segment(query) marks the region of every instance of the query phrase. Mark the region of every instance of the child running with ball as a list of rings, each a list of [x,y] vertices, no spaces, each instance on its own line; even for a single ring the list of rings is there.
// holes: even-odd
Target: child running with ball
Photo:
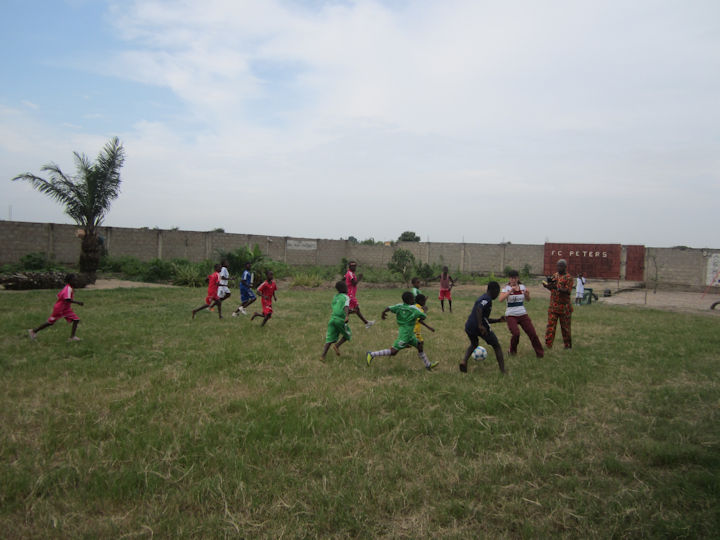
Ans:
[[[390,348],[372,352],[367,352],[366,357],[367,366],[370,366],[374,357],[385,356],[394,356],[401,350],[408,347],[415,347],[418,351],[418,356],[423,362],[427,370],[431,371],[438,365],[438,361],[430,362],[423,350],[423,343],[416,338],[415,331],[416,320],[424,321],[427,316],[421,309],[414,305],[416,300],[412,292],[409,291],[402,294],[403,303],[398,304],[386,307],[382,313],[382,319],[385,320],[389,311],[396,315],[399,332],[398,337]],[[422,322],[429,330],[434,331],[434,329]]]
[[[466,322],[465,331],[470,341],[470,344],[466,351],[463,359],[459,366],[460,371],[464,373],[467,372],[467,363],[470,356],[479,344],[479,338],[482,337],[485,342],[493,348],[501,373],[506,374],[502,349],[496,336],[490,327],[490,323],[503,322],[506,320],[504,316],[496,319],[489,319],[492,308],[492,300],[496,299],[500,292],[500,288],[499,283],[495,281],[488,282],[487,291],[477,299],[469,316]]]

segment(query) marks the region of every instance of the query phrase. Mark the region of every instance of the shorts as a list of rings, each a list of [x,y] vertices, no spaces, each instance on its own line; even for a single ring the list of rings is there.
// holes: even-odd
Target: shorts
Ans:
[[[47,320],[48,323],[52,325],[58,320],[64,318],[69,322],[76,321],[80,320],[78,316],[74,313],[69,303],[67,305],[63,305],[59,307],[55,307],[51,315]]]
[[[354,311],[358,309],[359,308],[359,304],[356,297],[350,297],[349,307],[349,311]]]
[[[256,299],[256,295],[253,292],[251,288],[242,286],[240,288],[241,302],[245,302]]]
[[[497,337],[492,330],[488,330],[487,335],[483,337],[478,332],[476,329],[470,329],[466,326],[465,331],[473,347],[476,348],[479,344],[479,339],[481,338],[489,345],[493,347],[499,346],[499,342]]]
[[[272,301],[273,300],[267,300],[263,297],[261,300],[262,308],[262,312],[263,316],[269,316],[273,314]]]
[[[329,320],[326,337],[326,343],[335,343],[340,337],[344,337],[347,342],[351,339],[351,331],[349,325],[342,320],[334,319],[335,318]]]
[[[206,305],[210,305],[211,304],[215,301],[219,300],[219,297],[216,295],[208,295],[207,297],[206,295],[205,301]]]
[[[220,286],[218,287],[217,298],[222,299],[230,295],[230,289],[226,286]]]
[[[392,346],[394,349],[399,350],[410,347],[418,347],[419,342],[413,330],[407,331],[403,331],[402,328],[397,338]]]
[[[442,300],[451,300],[451,290],[449,289],[440,289],[439,295],[439,299]]]

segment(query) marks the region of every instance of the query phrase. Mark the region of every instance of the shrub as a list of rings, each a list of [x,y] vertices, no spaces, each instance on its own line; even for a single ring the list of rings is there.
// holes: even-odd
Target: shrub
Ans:
[[[204,286],[206,277],[210,272],[213,264],[208,261],[201,263],[179,262],[171,263],[173,267],[173,275],[172,284],[180,286],[199,287]]]
[[[20,266],[22,270],[32,271],[41,270],[47,270],[60,269],[44,252],[32,252],[21,257],[20,262]]]
[[[173,281],[175,270],[173,263],[156,258],[142,265],[142,280],[148,282],[169,282]]]
[[[301,273],[299,274],[295,274],[291,283],[291,286],[310,287],[319,287],[324,281],[322,277],[317,273]]]

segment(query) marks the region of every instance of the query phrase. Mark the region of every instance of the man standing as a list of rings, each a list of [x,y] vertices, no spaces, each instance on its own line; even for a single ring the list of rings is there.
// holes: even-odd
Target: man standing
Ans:
[[[357,293],[357,285],[362,278],[362,274],[356,274],[357,265],[356,261],[350,261],[348,265],[348,270],[344,276],[347,287],[347,294],[350,298],[349,311],[350,314],[356,314],[365,325],[366,328],[370,328],[376,321],[368,321],[361,313],[356,295]]]
[[[567,271],[567,263],[563,258],[557,261],[557,271],[547,282],[543,282],[543,286],[551,292],[550,302],[548,310],[548,320],[545,337],[546,346],[549,350],[552,346],[555,337],[556,327],[559,319],[565,349],[570,349],[572,346],[571,333],[571,316],[573,309],[571,297],[574,281],[572,277]]]

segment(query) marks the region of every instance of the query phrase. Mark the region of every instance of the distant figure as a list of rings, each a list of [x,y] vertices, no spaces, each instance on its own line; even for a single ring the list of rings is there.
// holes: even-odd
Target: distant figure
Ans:
[[[222,268],[220,264],[215,264],[213,273],[207,276],[206,280],[208,283],[207,295],[205,299],[205,304],[192,310],[192,318],[194,319],[197,312],[217,306],[218,308],[218,314],[219,318],[222,318],[221,305],[221,301],[218,295],[218,291],[220,279],[219,273]]]
[[[251,272],[251,262],[246,262],[244,270],[242,274],[240,284],[239,284],[241,300],[241,305],[233,312],[232,316],[237,316],[238,313],[247,314],[246,308],[251,304],[256,301],[256,295],[252,292],[253,279],[253,275]]]
[[[465,353],[462,361],[459,366],[460,371],[464,373],[467,372],[467,363],[469,358],[472,353],[479,345],[479,338],[482,337],[485,342],[493,348],[501,373],[506,374],[503,352],[497,337],[491,329],[490,323],[503,322],[506,320],[504,316],[496,319],[491,319],[492,301],[498,297],[500,290],[499,283],[492,281],[488,283],[486,292],[477,299],[469,316],[466,322],[465,331],[470,341],[470,344]]]
[[[545,342],[548,349],[552,348],[555,336],[557,324],[559,319],[565,349],[570,349],[572,346],[571,331],[571,317],[573,309],[571,298],[571,293],[574,281],[571,275],[567,271],[567,263],[563,258],[557,261],[557,272],[550,276],[546,282],[543,282],[543,286],[550,291],[551,295],[548,310],[548,321],[545,336]]]
[[[262,313],[255,312],[251,318],[251,321],[258,317],[264,317],[261,326],[264,326],[272,316],[273,312],[272,304],[273,300],[277,301],[276,292],[277,286],[273,279],[273,272],[268,270],[266,273],[266,279],[257,289],[261,296]]]
[[[413,296],[416,297],[419,295],[422,295],[422,293],[419,287],[420,287],[420,280],[418,277],[414,277],[411,279],[411,283],[413,287],[412,290]]]
[[[345,275],[345,279],[348,291],[347,293],[350,299],[350,314],[356,314],[365,325],[366,328],[370,328],[376,322],[367,320],[362,314],[360,310],[357,298],[357,285],[362,279],[364,275],[356,273],[357,265],[356,261],[350,261],[348,265],[348,270]]]
[[[76,332],[80,319],[72,310],[72,304],[76,304],[81,306],[85,303],[74,300],[74,288],[76,285],[76,274],[69,273],[65,277],[65,286],[57,295],[57,300],[54,306],[51,314],[47,321],[36,328],[28,330],[29,336],[32,340],[36,339],[38,332],[55,324],[57,320],[64,318],[72,324],[70,337],[67,341],[78,341],[81,339],[76,336]]]
[[[228,264],[226,260],[221,260],[221,269],[219,273],[218,292],[218,297],[222,303],[231,296],[231,291],[228,284],[230,277],[227,267]]]
[[[347,293],[347,286],[344,280],[340,280],[335,285],[337,293],[332,300],[331,315],[328,325],[325,345],[320,359],[324,362],[327,352],[331,346],[337,356],[340,356],[340,346],[351,339],[351,331],[348,324],[350,299]]]
[[[576,291],[575,304],[580,305],[583,299],[586,281],[584,274],[580,272],[577,278],[576,283]]]
[[[423,350],[422,342],[418,341],[415,332],[416,321],[423,321],[427,316],[422,310],[415,305],[415,299],[412,293],[408,291],[402,294],[402,298],[403,302],[395,305],[386,307],[382,313],[382,319],[385,320],[388,312],[395,313],[398,327],[398,337],[390,348],[366,353],[366,361],[368,366],[370,366],[374,358],[384,356],[394,356],[401,350],[408,347],[415,347],[418,351],[418,355],[423,362],[427,371],[431,371],[438,365],[438,361],[430,362]],[[433,331],[431,327],[424,325]]]
[[[451,290],[454,285],[455,281],[449,274],[448,266],[443,266],[442,273],[433,279],[439,279],[440,283],[439,299],[441,304],[441,309],[444,313],[444,301],[447,300],[449,307],[449,311],[452,312],[452,305]]]
[[[507,301],[507,306],[505,314],[507,325],[511,335],[509,354],[513,355],[517,354],[517,349],[520,338],[520,326],[524,331],[530,340],[537,357],[538,358],[544,358],[544,352],[543,347],[538,337],[536,331],[524,305],[524,301],[530,301],[530,293],[526,286],[520,282],[517,270],[512,270],[508,273],[509,281],[508,285],[503,288],[499,296],[499,301]]]

